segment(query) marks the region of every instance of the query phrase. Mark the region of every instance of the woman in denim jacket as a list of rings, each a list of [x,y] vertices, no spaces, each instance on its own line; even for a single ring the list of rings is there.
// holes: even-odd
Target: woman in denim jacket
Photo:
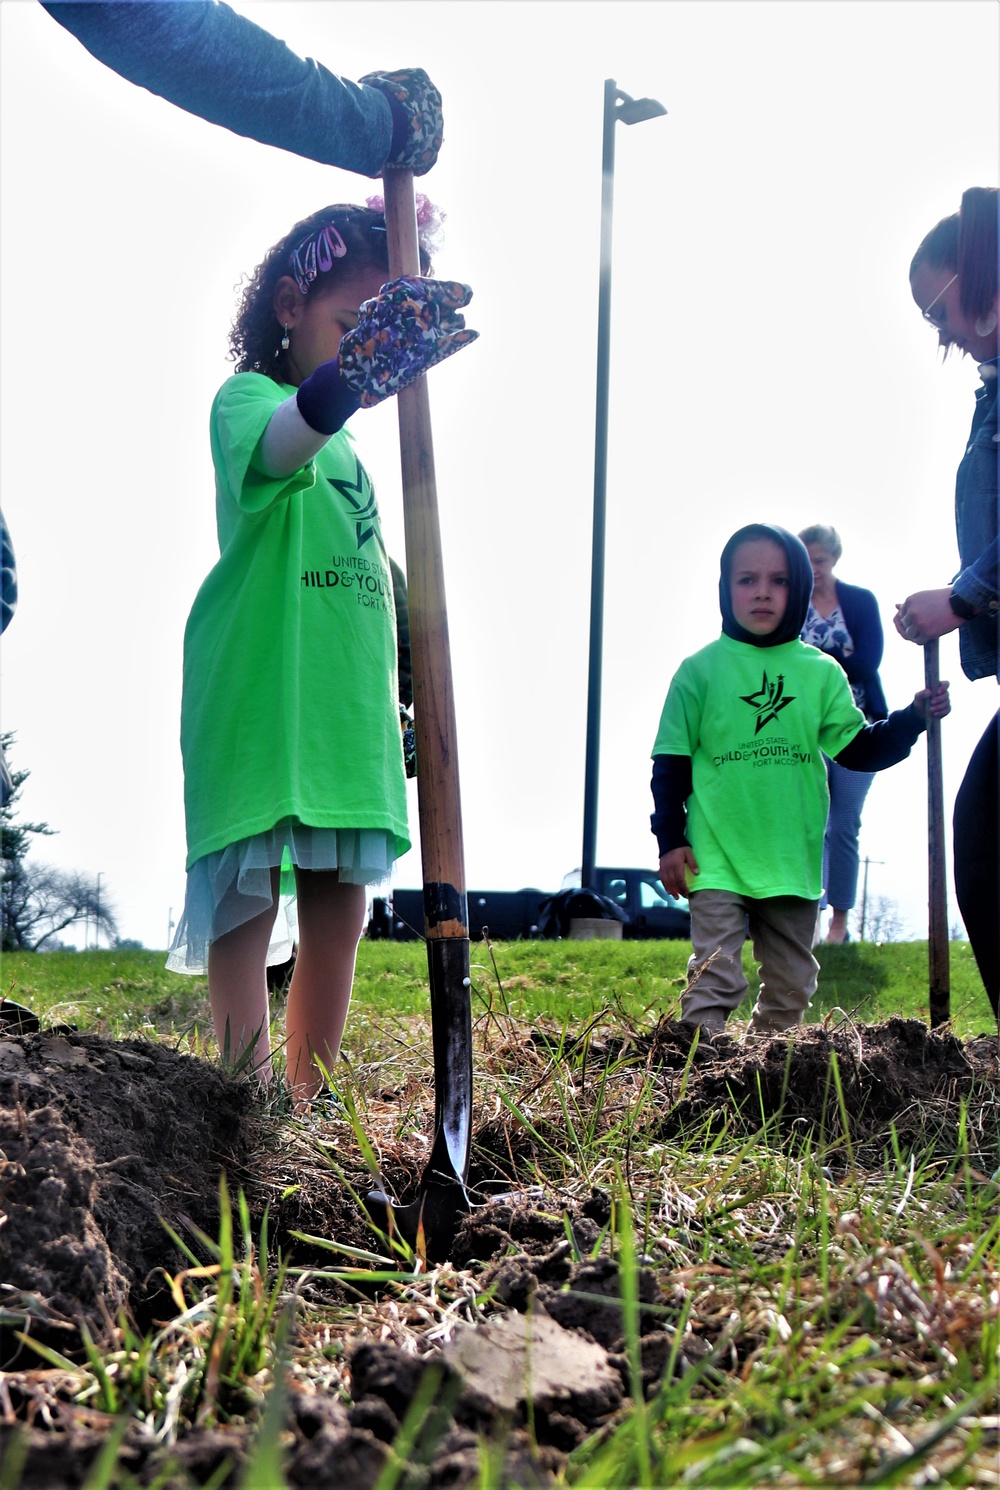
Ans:
[[[921,243],[909,269],[912,294],[925,319],[936,329],[943,349],[955,346],[978,361],[981,380],[968,444],[956,478],[956,518],[961,570],[948,587],[911,594],[896,611],[895,628],[907,640],[920,644],[958,628],[962,669],[970,679],[998,679],[998,475],[997,368],[998,342],[997,189],[973,188],[964,193],[960,212],[939,222]],[[955,802],[954,843],[956,894],[982,978],[995,1013],[1000,1005],[1000,714],[994,717],[972,755]]]

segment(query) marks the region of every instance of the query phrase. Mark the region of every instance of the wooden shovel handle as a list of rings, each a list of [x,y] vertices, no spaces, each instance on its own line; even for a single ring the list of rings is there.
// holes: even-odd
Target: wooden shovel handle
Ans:
[[[928,807],[928,883],[929,1015],[932,1029],[950,1020],[950,976],[947,904],[945,833],[941,732],[941,719],[930,717],[927,731]],[[939,681],[939,641],[935,639],[924,644],[925,688],[934,689]]]
[[[427,381],[423,377],[401,390],[397,398],[400,435],[416,737],[418,768],[418,794],[427,938],[467,937],[468,921],[454,699]],[[391,278],[421,273],[412,171],[387,170],[383,176]]]
[[[426,1225],[440,1225],[443,1233],[453,1232],[457,1208],[468,1209],[464,1186],[470,1157],[473,1079],[470,956],[454,699],[427,383],[422,377],[399,392],[398,405],[409,600],[418,790],[435,1083],[435,1140],[421,1182],[421,1212]],[[412,172],[388,169],[383,177],[391,277],[421,272]],[[442,1187],[450,1193],[442,1208],[425,1210],[426,1196]],[[451,1245],[443,1234],[434,1244]]]

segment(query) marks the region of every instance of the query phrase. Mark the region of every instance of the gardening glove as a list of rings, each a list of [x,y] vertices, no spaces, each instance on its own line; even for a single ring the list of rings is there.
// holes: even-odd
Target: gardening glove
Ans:
[[[359,80],[363,84],[377,88],[387,98],[393,119],[393,132],[386,166],[409,169],[417,176],[425,174],[434,166],[443,140],[442,96],[423,69],[415,68],[388,72],[377,72],[366,75]]]
[[[405,776],[409,779],[415,778],[417,774],[416,740],[412,717],[401,702],[398,707],[402,736]]]
[[[422,376],[428,369],[475,340],[479,333],[465,328],[464,317],[457,311],[469,303],[473,292],[465,284],[412,276],[400,278],[383,287],[378,296],[360,305],[358,326],[346,334],[340,343],[339,365],[342,376],[363,407],[372,407]]]

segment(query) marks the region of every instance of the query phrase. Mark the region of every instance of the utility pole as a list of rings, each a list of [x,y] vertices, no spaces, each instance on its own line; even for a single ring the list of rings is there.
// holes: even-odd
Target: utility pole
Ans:
[[[598,314],[597,381],[591,586],[590,637],[586,739],[583,841],[581,864],[581,889],[596,889],[595,877],[602,678],[604,588],[611,319],[613,203],[615,159],[615,127],[618,120],[629,126],[667,114],[663,105],[652,98],[635,99],[620,90],[613,79],[605,80],[603,126],[600,268]]]
[[[859,941],[863,942],[865,937],[867,914],[868,886],[868,870],[871,863],[881,865],[885,861],[872,861],[867,855],[864,860],[864,869],[862,895],[862,901],[859,936]]]

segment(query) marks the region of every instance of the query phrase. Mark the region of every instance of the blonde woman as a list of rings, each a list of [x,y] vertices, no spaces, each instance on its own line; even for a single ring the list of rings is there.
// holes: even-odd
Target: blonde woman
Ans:
[[[813,592],[800,639],[834,657],[846,674],[856,703],[869,723],[887,718],[888,710],[878,671],[882,658],[884,638],[876,597],[870,591],[835,579],[833,571],[843,552],[840,537],[834,527],[816,523],[798,533],[808,552],[813,573]],[[829,759],[827,763],[830,804],[824,840],[823,867],[824,896],[820,909],[833,909],[825,939],[829,943],[843,943],[849,939],[848,914],[855,904],[859,871],[859,840],[861,813],[875,774],[848,770]]]

